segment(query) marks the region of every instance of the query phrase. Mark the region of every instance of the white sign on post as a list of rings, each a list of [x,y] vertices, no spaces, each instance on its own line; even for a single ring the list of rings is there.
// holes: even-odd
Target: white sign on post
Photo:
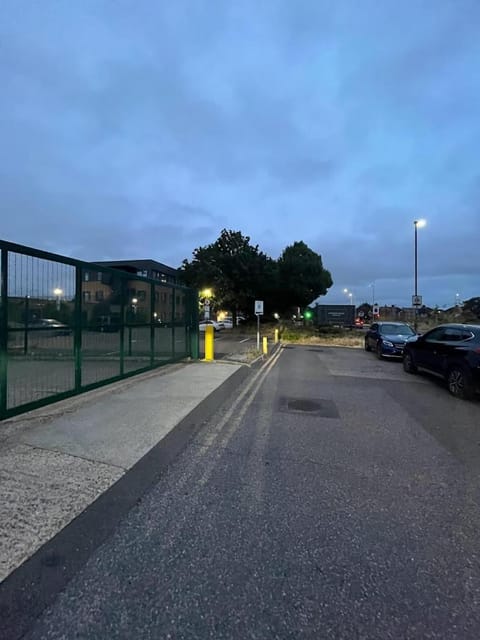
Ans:
[[[422,296],[418,295],[413,295],[412,298],[412,306],[417,307],[423,306],[422,305]]]
[[[264,311],[264,305],[263,301],[257,300],[255,300],[255,308],[254,306],[256,317],[257,315],[257,351],[259,351],[260,347],[260,315],[263,315]]]
[[[262,301],[256,300],[255,303],[255,314],[258,315],[263,315],[264,311],[264,302]]]

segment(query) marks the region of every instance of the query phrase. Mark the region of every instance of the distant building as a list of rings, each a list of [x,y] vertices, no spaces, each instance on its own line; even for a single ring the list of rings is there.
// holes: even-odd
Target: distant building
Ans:
[[[131,273],[139,276],[146,277],[168,284],[176,284],[178,280],[177,270],[164,264],[150,259],[145,260],[132,260],[110,261],[99,261],[95,263],[107,267]]]
[[[128,301],[127,310],[130,316],[148,322],[152,316],[159,321],[167,322],[172,319],[173,307],[175,303],[175,321],[183,318],[185,311],[184,297],[179,289],[175,291],[173,287],[178,281],[177,270],[154,260],[121,260],[117,261],[100,261],[93,263],[99,266],[158,281],[153,293],[154,299],[151,304],[151,284],[133,277],[127,281],[125,293]],[[110,272],[91,269],[83,269],[82,278],[82,296],[83,308],[89,318],[97,312],[101,317],[120,314],[119,301],[121,297],[115,275]]]

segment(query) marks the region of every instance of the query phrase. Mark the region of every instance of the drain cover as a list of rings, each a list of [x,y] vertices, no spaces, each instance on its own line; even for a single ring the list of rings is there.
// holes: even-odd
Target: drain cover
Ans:
[[[321,409],[321,404],[316,401],[305,399],[293,399],[288,401],[288,409],[297,411],[312,412],[317,411]]]
[[[282,410],[293,413],[306,413],[318,415],[318,416],[328,418],[340,418],[336,404],[331,400],[304,398],[282,398],[280,405]]]

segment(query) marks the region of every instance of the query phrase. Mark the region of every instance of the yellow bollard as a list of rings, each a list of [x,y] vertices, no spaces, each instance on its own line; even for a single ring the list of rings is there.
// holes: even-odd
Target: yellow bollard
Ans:
[[[213,325],[207,325],[205,331],[205,361],[214,361],[214,329]]]
[[[274,331],[274,343],[277,344],[279,340],[279,331],[280,330],[276,329]]]
[[[263,354],[267,354],[268,352],[268,339],[267,337],[263,337]]]

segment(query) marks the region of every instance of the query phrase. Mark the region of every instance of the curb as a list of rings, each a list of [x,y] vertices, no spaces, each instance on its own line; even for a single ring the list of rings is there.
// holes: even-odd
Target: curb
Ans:
[[[142,496],[163,474],[167,468],[215,410],[251,373],[250,367],[242,366],[203,400],[125,474],[82,512],[0,583],[0,637],[18,640],[31,628],[35,621],[52,602],[74,576],[87,562],[96,549],[112,535],[121,519],[138,503]]]

